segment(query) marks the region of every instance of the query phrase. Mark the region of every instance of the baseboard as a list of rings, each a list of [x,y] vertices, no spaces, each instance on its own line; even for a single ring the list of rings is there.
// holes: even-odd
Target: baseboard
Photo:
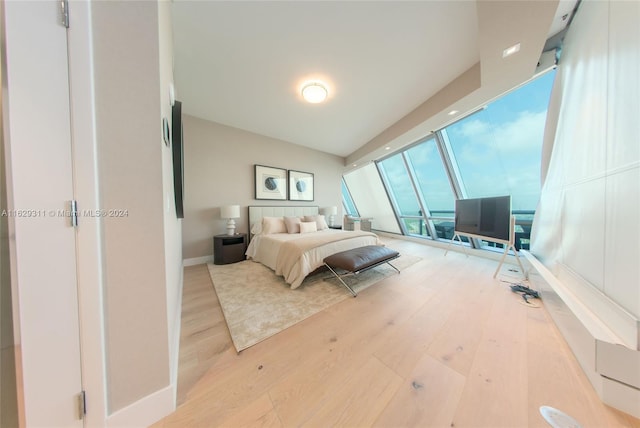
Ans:
[[[177,388],[178,382],[179,360],[181,330],[182,324],[181,320],[182,310],[182,299],[184,283],[182,273],[180,281],[181,283],[180,290],[173,319],[175,324],[174,329],[174,336],[171,340],[170,359],[170,381],[173,386],[174,394],[173,401],[176,401]]]
[[[623,345],[619,337],[600,321],[598,317],[581,302],[582,294],[576,296],[571,289],[561,282],[541,263],[530,253],[524,252],[526,258],[534,269],[529,274],[529,280],[540,293],[548,312],[575,356],[586,376],[603,402],[640,419],[640,390],[637,386],[640,382],[640,375],[636,372],[640,366],[640,351]]]
[[[640,350],[640,321],[602,292],[590,284],[568,266],[560,263],[554,267],[554,276],[569,290],[575,295],[579,295],[581,303],[601,319],[606,320],[609,327],[622,341],[624,345],[636,350]]]
[[[175,387],[170,385],[144,398],[108,416],[106,422],[106,427],[121,428],[148,427],[161,419],[175,411]]]
[[[194,258],[184,259],[183,262],[183,266],[192,266],[196,265],[209,263],[213,263],[213,255],[209,255],[211,256],[206,256]]]
[[[629,387],[629,386],[611,379],[603,378],[603,391],[602,400],[607,404],[633,416],[640,419],[640,390]]]

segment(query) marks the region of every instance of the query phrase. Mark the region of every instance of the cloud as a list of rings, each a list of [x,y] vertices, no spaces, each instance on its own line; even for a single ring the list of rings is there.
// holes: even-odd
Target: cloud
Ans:
[[[538,192],[541,149],[547,112],[543,110],[538,112],[524,111],[517,114],[514,120],[495,124],[480,115],[470,120],[451,127],[448,131],[466,188],[470,195],[505,194],[517,195],[518,205],[534,208]]]
[[[515,120],[495,125],[480,118],[474,119],[462,124],[456,129],[452,130],[452,138],[455,147],[457,142],[462,144],[462,151],[457,155],[462,155],[467,162],[476,163],[485,163],[488,159],[503,155],[510,157],[514,155],[534,154],[539,156],[546,119],[546,111],[535,112],[523,111],[518,114]]]

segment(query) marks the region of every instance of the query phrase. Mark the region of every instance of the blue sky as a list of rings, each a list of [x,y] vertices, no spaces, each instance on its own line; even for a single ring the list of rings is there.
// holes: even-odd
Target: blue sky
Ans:
[[[449,126],[446,130],[468,197],[511,195],[513,210],[535,210],[538,201],[540,189],[540,167],[541,151],[547,107],[555,72],[550,72],[489,104],[486,108]],[[454,198],[433,140],[427,140],[424,144],[411,148],[408,154],[430,210],[453,210]],[[404,215],[416,210],[416,199],[401,162],[394,157],[382,162],[401,210]]]

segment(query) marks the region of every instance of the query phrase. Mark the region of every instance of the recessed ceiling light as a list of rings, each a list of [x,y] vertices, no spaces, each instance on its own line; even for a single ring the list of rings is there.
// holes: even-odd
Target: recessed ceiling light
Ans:
[[[392,148],[388,146],[384,148],[386,149],[384,150],[389,150]]]
[[[328,91],[326,87],[323,83],[318,81],[308,82],[304,84],[301,92],[303,97],[307,102],[312,103],[320,103],[324,101],[327,97]]]
[[[457,110],[453,110],[451,111],[447,114],[451,116],[456,114],[460,112]]]
[[[354,163],[352,166],[355,167],[358,165]]]
[[[505,58],[516,53],[520,50],[520,43],[518,43],[514,45],[505,49],[502,54],[503,58]]]

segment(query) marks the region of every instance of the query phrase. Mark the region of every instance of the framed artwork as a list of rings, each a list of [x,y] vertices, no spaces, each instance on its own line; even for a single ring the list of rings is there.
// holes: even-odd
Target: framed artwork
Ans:
[[[292,170],[288,170],[289,182],[289,200],[296,201],[314,201],[314,175],[310,173]]]
[[[255,164],[255,199],[270,200],[287,200],[287,171],[283,169],[259,165]]]

